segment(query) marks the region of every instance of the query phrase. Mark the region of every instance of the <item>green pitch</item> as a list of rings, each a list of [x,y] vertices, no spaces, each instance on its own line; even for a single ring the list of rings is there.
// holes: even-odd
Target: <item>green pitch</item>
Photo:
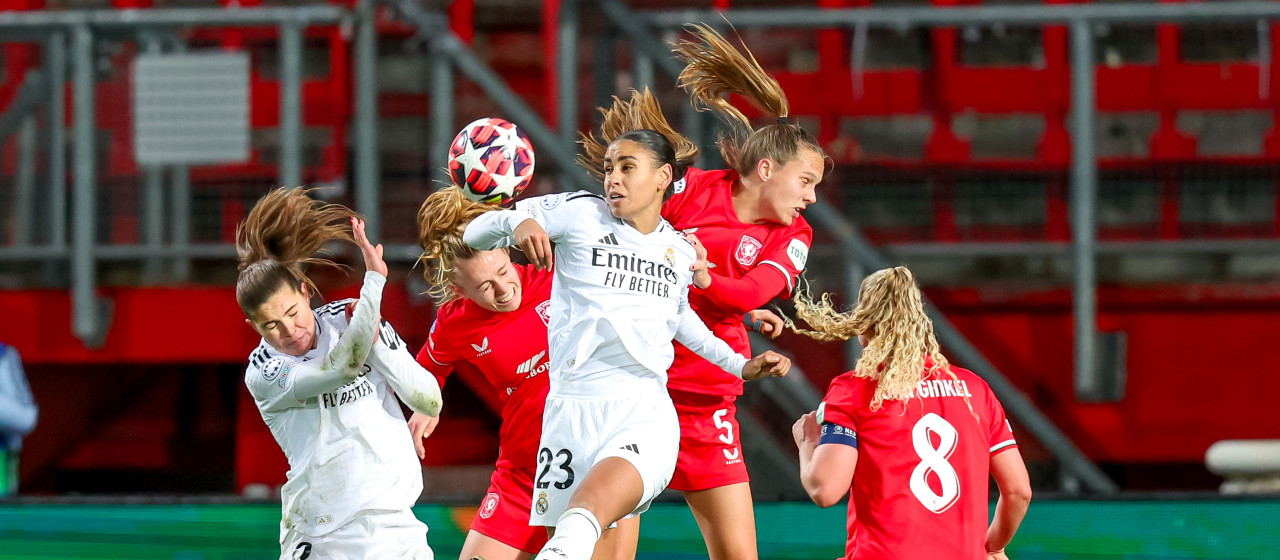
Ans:
[[[20,505],[0,503],[0,560],[88,559],[261,560],[277,558],[279,509],[276,505]],[[1111,559],[1144,560],[1204,558],[1243,559],[1280,558],[1280,499],[1241,501],[1036,501],[1009,551],[1014,559]],[[843,554],[844,512],[842,505],[824,510],[803,503],[757,505],[761,559],[833,559]],[[700,535],[686,507],[675,504],[658,504],[643,516],[639,558],[646,560],[706,558]],[[430,527],[429,540],[441,560],[456,558],[473,510],[425,504],[414,511]]]

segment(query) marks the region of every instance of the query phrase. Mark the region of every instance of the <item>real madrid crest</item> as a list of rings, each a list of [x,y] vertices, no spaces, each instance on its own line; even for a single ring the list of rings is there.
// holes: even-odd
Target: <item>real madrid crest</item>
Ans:
[[[667,265],[673,268],[675,267],[674,256],[674,250],[672,247],[668,247],[665,253],[664,258]]]
[[[546,514],[549,507],[546,491],[543,492],[539,492],[539,496],[536,502],[535,506],[537,514],[542,515]]]

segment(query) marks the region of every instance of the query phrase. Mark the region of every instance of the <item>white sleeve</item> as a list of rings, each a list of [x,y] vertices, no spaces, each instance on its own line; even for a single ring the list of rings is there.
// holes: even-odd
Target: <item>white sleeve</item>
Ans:
[[[497,210],[483,213],[466,225],[463,236],[463,241],[468,245],[476,249],[485,250],[500,249],[513,246],[515,242],[513,234],[515,229],[519,224],[528,219],[533,219],[529,214],[512,210]]]
[[[369,270],[365,275],[359,299],[349,325],[333,349],[322,358],[310,360],[288,357],[273,358],[259,368],[251,365],[246,375],[246,383],[251,393],[265,411],[272,411],[303,406],[306,400],[336,389],[358,377],[370,352],[376,332],[382,294],[386,278]]]
[[[696,354],[741,379],[742,371],[748,360],[737,353],[725,342],[710,331],[688,304],[687,295],[681,298],[679,309],[680,319],[675,336],[675,340],[681,343]]]
[[[251,395],[263,412],[275,412],[304,406],[304,402],[295,397],[292,382],[302,369],[314,368],[314,364],[307,366],[307,361],[291,356],[281,356],[268,359],[260,365],[250,364],[246,371],[245,383]]]
[[[561,193],[523,199],[517,202],[514,209],[487,212],[473,219],[466,227],[463,238],[465,243],[475,248],[484,250],[510,247],[516,243],[513,237],[514,229],[527,219],[532,219],[540,225],[552,241],[558,241],[578,224],[584,211],[589,211],[599,197],[587,190],[570,193]]]
[[[20,356],[16,348],[0,344],[0,446],[4,446],[4,434],[15,434],[22,436],[31,432],[37,424],[38,408],[25,377]]]
[[[414,411],[434,418],[439,415],[442,407],[441,390],[435,377],[419,365],[389,322],[383,319],[379,331],[379,342],[375,344],[369,356],[369,364],[383,374],[400,399]]]

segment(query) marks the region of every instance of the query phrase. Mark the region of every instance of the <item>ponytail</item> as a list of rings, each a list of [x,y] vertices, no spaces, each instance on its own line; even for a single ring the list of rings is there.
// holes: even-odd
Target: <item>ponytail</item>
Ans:
[[[306,267],[313,265],[341,266],[328,259],[314,256],[329,242],[334,240],[354,242],[349,220],[360,215],[342,205],[321,202],[310,198],[311,189],[280,187],[260,198],[236,231],[236,246],[240,272],[236,286],[236,300],[246,315],[251,315],[284,284],[296,288],[306,284],[314,293],[318,293],[315,284],[305,274]]]
[[[663,136],[672,147],[673,155],[672,165],[686,169],[697,159],[699,149],[690,139],[679,133],[668,123],[657,100],[647,87],[641,92],[633,90],[630,98],[626,100],[614,95],[612,107],[599,109],[604,117],[598,137],[595,133],[580,133],[579,143],[584,147],[584,153],[578,156],[578,163],[599,180],[603,178],[603,161],[607,146],[626,133],[639,130],[652,130]]]
[[[825,161],[829,159],[815,138],[797,124],[789,121],[789,103],[779,83],[764,70],[748,49],[745,55],[728,42],[721,34],[705,24],[692,24],[686,28],[698,41],[681,41],[673,47],[673,53],[687,65],[678,78],[678,84],[689,93],[694,106],[700,110],[710,110],[723,116],[731,126],[731,131],[721,136],[719,143],[722,156],[728,165],[742,176],[748,176],[760,160],[768,158],[783,166],[796,159],[801,149],[812,150]],[[746,116],[728,101],[728,94],[737,94],[745,98],[753,105],[776,119],[776,123],[755,130]]]
[[[419,245],[423,251],[419,259],[424,266],[424,277],[429,284],[428,293],[438,305],[457,298],[450,279],[456,261],[473,258],[478,252],[462,240],[465,226],[478,216],[496,207],[468,199],[458,187],[451,186],[439,190],[428,196],[419,209],[417,216],[419,228]]]
[[[856,307],[848,313],[839,313],[834,307],[828,293],[815,302],[805,288],[795,296],[796,315],[810,326],[812,330],[801,329],[788,319],[787,324],[797,333],[822,341],[845,340],[860,334],[871,334],[870,339],[856,365],[856,376],[878,380],[870,410],[879,410],[884,400],[906,400],[922,379],[937,372],[945,372],[954,379],[949,362],[940,350],[931,321],[924,311],[922,296],[911,272],[905,266],[878,270],[862,282]],[[925,365],[926,357],[930,363],[927,371]]]

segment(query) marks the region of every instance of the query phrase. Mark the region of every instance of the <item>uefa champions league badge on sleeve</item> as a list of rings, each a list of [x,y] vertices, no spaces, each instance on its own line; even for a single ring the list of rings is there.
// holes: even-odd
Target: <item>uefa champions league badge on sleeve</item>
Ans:
[[[279,358],[274,358],[266,362],[262,368],[262,373],[265,380],[270,382],[276,380],[285,369],[285,361]]]
[[[285,388],[287,377],[294,362],[285,360],[280,358],[274,358],[266,363],[262,369],[264,379],[269,382],[275,380],[279,388]]]
[[[541,491],[535,505],[536,511],[538,515],[545,515],[549,508],[549,504],[547,494],[545,491]]]
[[[540,205],[546,210],[551,210],[555,208],[564,201],[568,193],[561,193],[540,197]]]

